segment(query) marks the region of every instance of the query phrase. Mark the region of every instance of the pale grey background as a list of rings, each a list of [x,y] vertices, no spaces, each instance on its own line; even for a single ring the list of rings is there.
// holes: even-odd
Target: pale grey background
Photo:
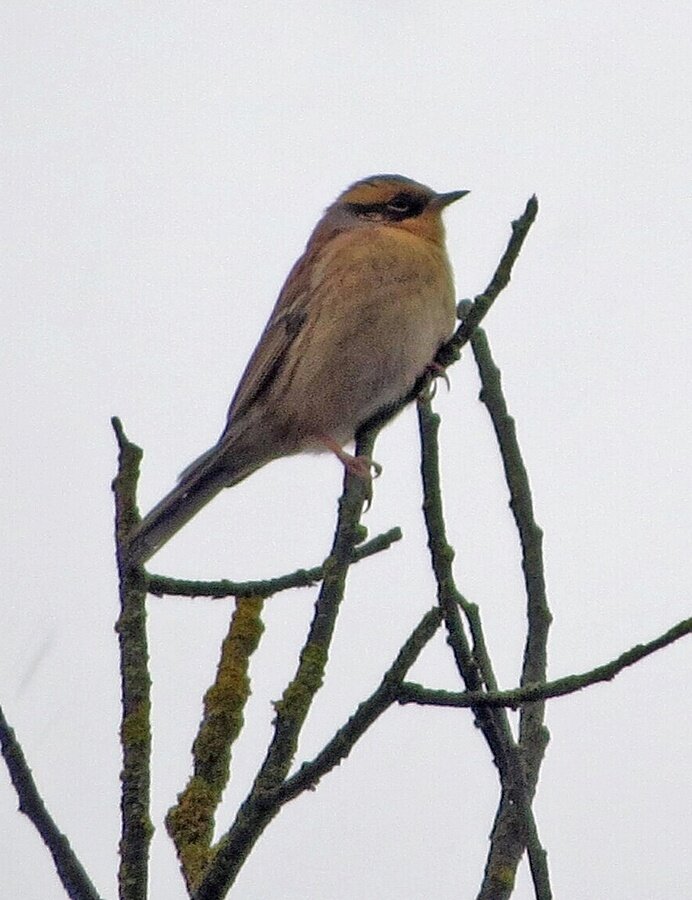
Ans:
[[[120,414],[130,437],[146,449],[141,487],[143,509],[165,493],[182,467],[217,438],[231,394],[288,270],[324,206],[350,181],[380,171],[398,171],[442,189],[469,188],[473,193],[446,214],[460,298],[483,289],[507,240],[509,223],[535,191],[542,206],[510,287],[486,321],[531,473],[538,519],[545,529],[548,585],[555,618],[550,655],[552,677],[591,667],[691,614],[690,385],[690,15],[688,3],[576,3],[36,3],[5,3],[3,21],[3,218],[2,640],[0,696],[49,805],[105,897],[113,897],[118,824],[118,693],[110,491],[116,453],[108,417]],[[488,753],[466,714],[406,708],[392,711],[317,791],[286,808],[257,846],[236,887],[241,898],[471,898],[479,882],[498,789]],[[684,641],[608,684],[550,705],[552,737],[535,807],[559,900],[678,898],[692,891],[690,808],[692,647]],[[432,597],[420,519],[415,416],[409,410],[380,439],[376,458],[385,466],[366,522],[372,534],[400,523],[406,541],[354,570],[324,690],[300,751],[309,756],[372,687]],[[452,391],[439,391],[448,515],[460,586],[482,609],[503,687],[514,685],[520,663],[523,613],[515,542],[495,450],[468,357],[451,372]],[[152,569],[188,576],[265,577],[320,561],[327,551],[341,475],[333,458],[279,461],[217,500],[156,559]],[[190,744],[230,611],[229,602],[150,600],[154,719],[152,898],[184,897],[161,818],[188,776]],[[265,639],[253,665],[254,693],[222,823],[227,823],[269,732],[270,704],[291,674],[315,595],[303,590],[268,601]],[[46,900],[62,897],[49,856],[25,821],[4,773],[0,778],[0,897]],[[441,641],[416,668],[415,677],[435,686],[457,686]],[[515,897],[532,897],[525,870]]]

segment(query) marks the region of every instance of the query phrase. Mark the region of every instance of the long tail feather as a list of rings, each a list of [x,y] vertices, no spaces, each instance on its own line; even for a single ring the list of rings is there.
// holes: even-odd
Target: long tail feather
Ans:
[[[189,521],[195,514],[209,502],[225,487],[244,477],[237,478],[229,477],[228,467],[220,467],[218,449],[214,447],[203,455],[184,472],[178,485],[168,494],[147,514],[131,537],[128,549],[128,559],[136,565],[143,565]]]

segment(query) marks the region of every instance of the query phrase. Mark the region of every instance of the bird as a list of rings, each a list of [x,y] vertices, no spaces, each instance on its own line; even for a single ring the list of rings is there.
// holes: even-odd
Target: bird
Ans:
[[[368,479],[374,462],[343,450],[364,423],[408,396],[420,377],[434,371],[436,351],[453,335],[456,308],[453,275],[446,248],[442,211],[469,192],[465,189],[441,193],[402,175],[382,174],[364,178],[347,187],[326,210],[312,232],[303,253],[291,269],[230,404],[226,425],[217,443],[184,470],[176,486],[132,529],[126,553],[132,565],[142,566],[222,489],[235,485],[272,460],[297,453],[331,451],[349,471]]]

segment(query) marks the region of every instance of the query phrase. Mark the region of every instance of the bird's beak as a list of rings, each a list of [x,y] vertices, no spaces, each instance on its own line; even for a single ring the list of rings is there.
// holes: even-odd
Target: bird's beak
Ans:
[[[469,190],[459,190],[445,193],[436,194],[432,200],[430,205],[434,206],[434,208],[440,210],[468,194]]]

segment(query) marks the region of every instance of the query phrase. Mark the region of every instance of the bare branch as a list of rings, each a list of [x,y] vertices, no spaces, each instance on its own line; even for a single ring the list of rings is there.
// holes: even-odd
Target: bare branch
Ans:
[[[324,565],[301,570],[271,579],[245,582],[234,582],[229,580],[209,581],[197,581],[177,579],[155,574],[147,575],[147,591],[156,596],[184,596],[194,598],[260,597],[265,598],[285,590],[298,587],[309,587],[321,581],[324,575]],[[354,548],[351,561],[354,563],[369,557],[388,548],[403,536],[400,528],[395,527]]]
[[[514,420],[509,414],[502,389],[500,369],[494,363],[485,333],[480,327],[471,332],[470,342],[481,380],[480,398],[488,410],[497,440],[510,497],[510,504],[520,540],[527,605],[527,630],[521,679],[521,684],[544,682],[546,678],[548,632],[552,618],[547,604],[542,547],[542,532],[535,521],[529,481],[517,438]],[[550,736],[544,725],[544,704],[524,704],[521,709],[518,745],[526,779],[527,796],[529,801],[534,797],[540,767]],[[516,872],[523,850],[514,838],[517,830],[514,820],[521,813],[512,803],[503,803],[494,826],[486,871],[488,884],[494,883],[494,872]],[[529,832],[528,855],[537,895],[551,896],[545,853],[542,847],[533,845]]]
[[[58,875],[67,894],[73,900],[100,900],[100,897],[74,852],[67,838],[58,828],[55,822],[46,808],[37,788],[21,747],[0,708],[0,745],[11,779],[19,800],[19,810],[26,815],[35,827],[52,855]]]
[[[516,709],[526,704],[569,695],[595,684],[613,680],[622,671],[661,649],[692,633],[692,617],[678,623],[663,634],[646,643],[636,645],[609,662],[583,673],[567,676],[542,684],[527,685],[510,690],[491,692],[470,691],[466,692],[450,692],[442,690],[432,690],[410,682],[403,682],[397,700],[401,703],[414,703],[461,708],[483,706]]]
[[[146,626],[146,581],[143,571],[127,564],[125,550],[129,533],[139,519],[136,506],[136,488],[142,451],[127,440],[119,419],[112,419],[119,448],[118,472],[113,482],[116,516],[116,543],[120,585],[120,615],[116,625],[119,640],[122,702],[121,740],[123,756],[121,807],[122,827],[120,846],[119,895],[122,900],[145,900],[147,892],[149,846],[153,832],[149,811],[151,737],[150,714],[150,683]]]
[[[473,303],[460,304],[459,315],[462,321],[454,336],[438,353],[437,362],[446,367],[458,357],[459,351],[469,340],[471,335],[490,309],[499,294],[510,282],[512,270],[525,240],[538,212],[538,202],[535,194],[528,201],[523,214],[516,220],[512,222],[512,236],[488,286],[482,294],[476,296]]]

